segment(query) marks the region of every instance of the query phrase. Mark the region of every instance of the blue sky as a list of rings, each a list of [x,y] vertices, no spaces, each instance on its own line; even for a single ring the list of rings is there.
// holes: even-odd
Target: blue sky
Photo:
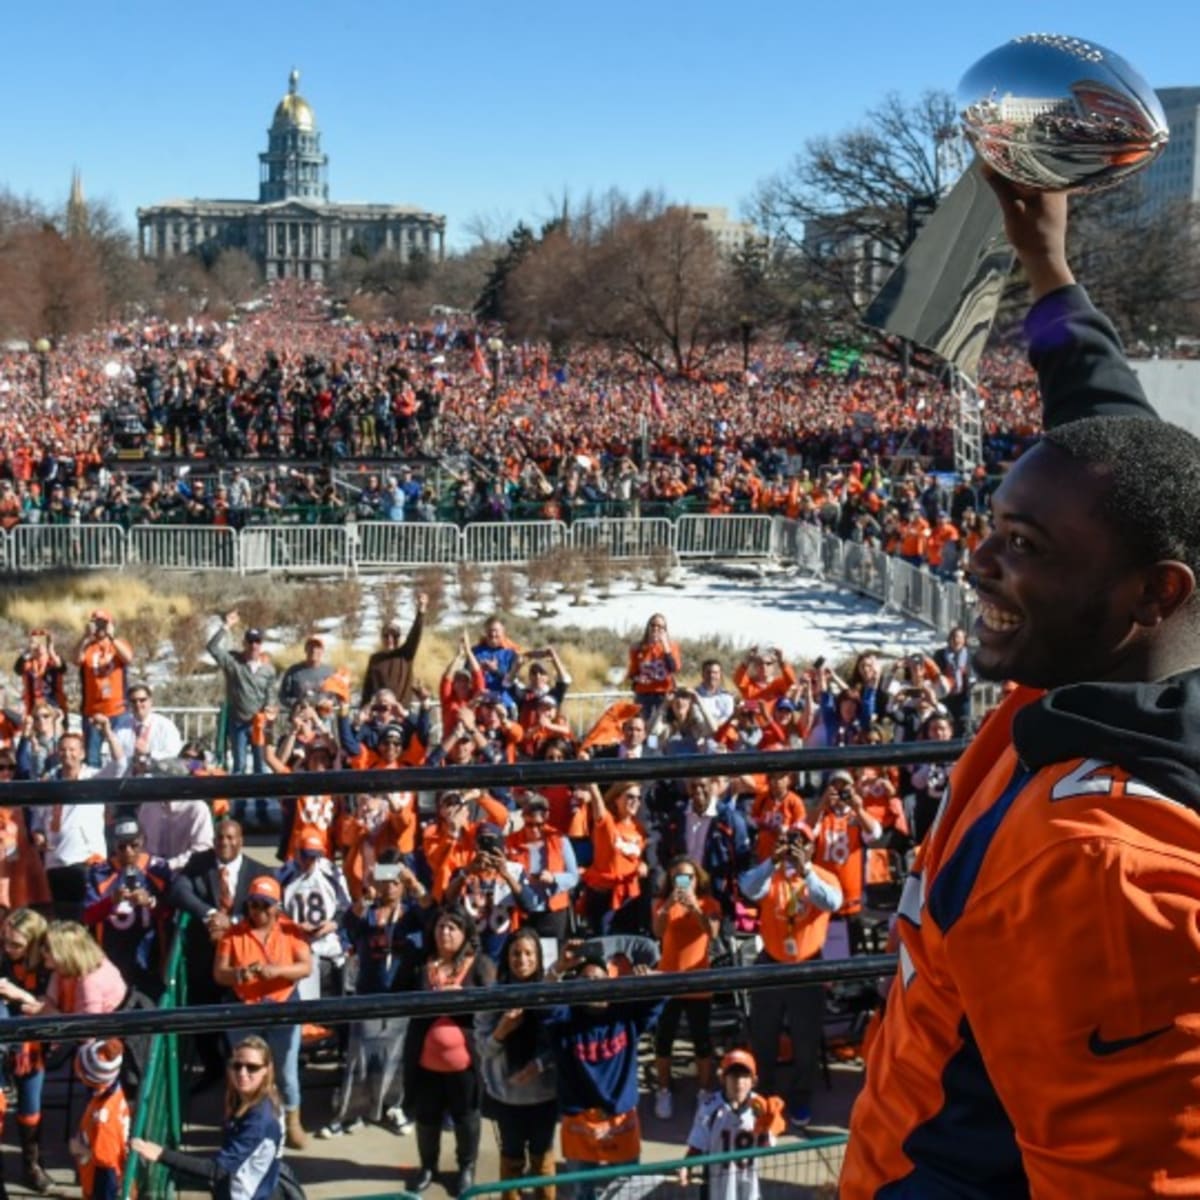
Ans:
[[[1168,0],[1142,8],[1112,1],[979,4],[933,0],[918,6],[876,1],[770,3],[540,2],[418,4],[403,0],[277,3],[273,0],[88,4],[69,0],[59,6],[9,5],[4,17],[5,66],[0,82],[0,185],[55,205],[64,201],[73,164],[81,168],[86,194],[108,198],[133,226],[135,207],[175,196],[254,197],[267,124],[294,64],[323,134],[333,199],[409,203],[448,215],[450,244],[465,245],[472,217],[496,228],[547,216],[565,192],[660,189],[673,201],[743,207],[760,179],[783,167],[808,137],[849,128],[888,90],[913,98],[928,86],[953,88],[962,72],[982,54],[1020,32],[1051,31],[1087,37],[1122,53],[1156,86],[1200,84],[1200,2]]]

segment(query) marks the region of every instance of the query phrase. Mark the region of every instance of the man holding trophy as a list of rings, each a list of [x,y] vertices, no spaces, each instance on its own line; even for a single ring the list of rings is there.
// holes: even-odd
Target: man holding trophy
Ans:
[[[899,909],[900,968],[870,1043],[864,1089],[855,1106],[839,1193],[842,1200],[1200,1196],[1200,693],[1200,440],[1156,418],[1107,321],[1075,282],[1066,257],[1067,197],[1089,174],[1153,158],[1167,136],[1153,93],[1115,54],[1073,39],[1032,38],[992,54],[966,76],[984,89],[962,103],[965,125],[986,165],[974,171],[998,196],[1005,233],[1024,270],[1034,301],[1025,323],[1043,397],[1045,437],[1012,468],[994,498],[995,527],[971,562],[979,599],[974,664],[979,676],[1018,684],[955,765],[947,792],[911,874]]]

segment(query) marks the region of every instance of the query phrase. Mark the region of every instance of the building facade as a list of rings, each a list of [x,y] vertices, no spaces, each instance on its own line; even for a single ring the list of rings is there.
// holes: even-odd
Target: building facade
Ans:
[[[369,258],[385,252],[406,261],[418,256],[440,261],[444,254],[445,217],[410,206],[378,204],[343,204],[329,202],[328,163],[312,108],[298,92],[299,72],[291,71],[289,89],[276,108],[268,134],[267,150],[260,154],[259,200],[170,200],[138,211],[139,246],[142,257],[159,260],[192,253],[210,260],[226,248],[244,249],[259,265],[267,279],[291,277],[312,280],[327,279],[341,259],[353,253]]]
[[[1156,89],[1170,130],[1170,139],[1165,150],[1141,175],[1145,202],[1155,211],[1182,204],[1200,204],[1200,86]]]

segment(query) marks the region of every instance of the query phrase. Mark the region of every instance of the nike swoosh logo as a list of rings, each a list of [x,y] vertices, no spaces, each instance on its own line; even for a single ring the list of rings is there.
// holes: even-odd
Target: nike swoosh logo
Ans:
[[[1103,1057],[1118,1053],[1153,1039],[1174,1028],[1174,1022],[1162,1027],[1147,1031],[1131,1037],[1109,1040],[1102,1039],[1098,1028],[1093,1030],[1088,1041],[1088,1047],[1093,1055]]]

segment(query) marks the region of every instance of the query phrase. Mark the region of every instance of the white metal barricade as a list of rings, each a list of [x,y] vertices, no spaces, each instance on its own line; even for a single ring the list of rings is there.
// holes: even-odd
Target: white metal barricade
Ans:
[[[355,561],[360,572],[429,565],[453,565],[460,556],[462,541],[458,526],[445,523],[384,522],[358,522]]]
[[[120,568],[125,565],[127,549],[125,530],[114,524],[72,525],[38,525],[17,525],[11,533],[10,569],[14,571],[39,571],[57,568],[90,569]]]
[[[822,549],[822,540],[824,536],[820,527],[780,516],[772,518],[772,556],[780,561],[793,564],[806,573],[819,575],[823,572]]]
[[[0,530],[0,571],[7,572],[11,570],[10,557],[12,542],[11,538],[7,531]]]
[[[349,574],[353,567],[353,556],[347,526],[284,525],[280,526],[247,526],[239,535],[239,566],[242,573],[263,571],[296,574]]]
[[[210,751],[215,750],[215,739],[219,722],[220,706],[199,707],[163,706],[156,706],[154,711],[174,721],[185,742],[195,739],[203,742]]]
[[[463,554],[466,561],[479,564],[524,563],[562,547],[567,541],[567,527],[560,521],[532,521],[526,522],[469,524],[464,531]]]
[[[176,525],[134,525],[128,532],[128,565],[147,565],[166,570],[236,570],[238,565],[236,532],[228,527]]]
[[[666,518],[587,518],[576,520],[570,527],[571,546],[584,553],[607,551],[613,559],[644,559],[665,551],[674,557],[674,525]]]
[[[772,548],[772,518],[765,515],[686,515],[679,518],[676,525],[676,548],[680,558],[770,558]]]
[[[584,692],[576,693],[568,691],[562,703],[562,714],[569,722],[577,737],[581,737],[587,733],[607,709],[617,701],[632,699],[632,693],[625,691],[593,692]]]

